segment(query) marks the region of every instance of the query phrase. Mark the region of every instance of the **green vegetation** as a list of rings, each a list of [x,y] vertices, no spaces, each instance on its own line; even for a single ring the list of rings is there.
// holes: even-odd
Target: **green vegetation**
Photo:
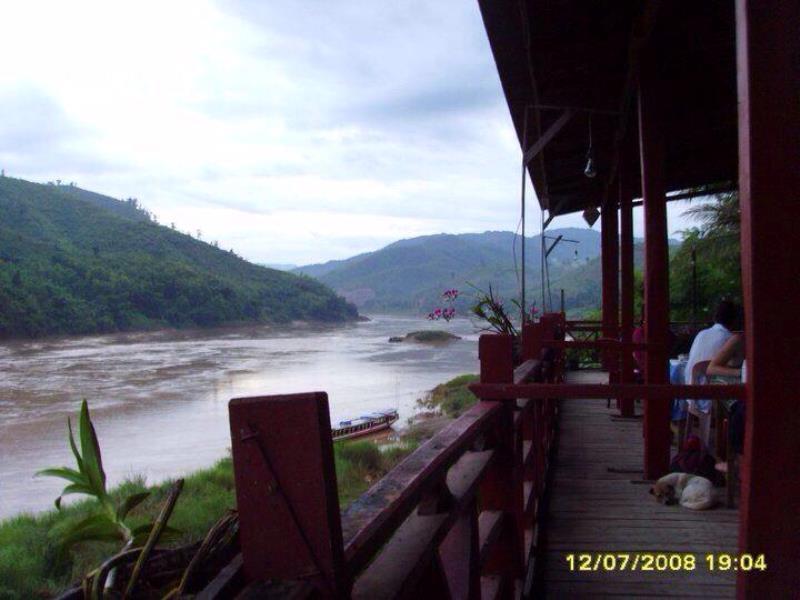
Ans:
[[[119,541],[85,542],[76,544],[70,552],[65,553],[59,548],[62,532],[103,509],[96,499],[88,499],[63,507],[61,511],[54,510],[37,515],[20,515],[0,523],[0,595],[1,599],[49,597],[73,583],[119,550]],[[170,520],[170,525],[181,532],[172,538],[171,544],[181,545],[203,538],[211,526],[231,507],[235,506],[232,466],[230,459],[224,459],[211,468],[186,477],[183,490]],[[108,492],[109,501],[118,506],[128,497],[149,492],[149,496],[132,511],[127,521],[132,529],[154,522],[174,482],[168,482],[148,488],[142,479],[133,479]]]
[[[696,258],[697,285],[695,290],[698,320],[710,321],[719,300],[726,298],[741,303],[742,294],[741,281],[740,222],[738,195],[734,192],[715,195],[713,202],[692,207],[687,213],[699,222],[699,226],[683,232],[684,242],[671,258],[670,275],[671,308],[673,320],[690,320],[692,316],[693,281],[692,276],[692,256],[693,250]]]
[[[238,322],[287,322],[293,320],[336,321],[357,318],[356,308],[315,280],[251,264],[232,253],[154,222],[133,198],[123,202],[71,186],[41,185],[3,176],[0,180],[0,337],[13,337],[122,331],[164,327],[210,326]]]
[[[362,310],[397,312],[426,313],[440,304],[443,290],[454,288],[463,292],[454,305],[458,316],[468,315],[475,294],[465,293],[468,282],[480,289],[487,289],[491,285],[497,296],[507,301],[518,296],[518,280],[513,259],[514,248],[519,256],[521,241],[513,232],[495,232],[475,234],[444,234],[401,240],[375,252],[359,255],[346,260],[302,267],[294,271],[315,277],[352,301]],[[600,233],[587,228],[564,228],[547,231],[549,236],[578,240],[581,244],[559,243],[548,257],[554,304],[559,302],[559,288],[565,289],[567,307],[576,312],[600,304]],[[540,303],[541,293],[539,282],[541,242],[539,236],[527,238],[526,246],[527,282],[527,297]]]
[[[381,448],[375,443],[371,441],[362,440],[360,441],[344,441],[335,443],[335,456],[340,505],[345,507],[362,494],[376,481],[390,470],[417,447],[417,443],[412,440],[407,440],[398,445]]]
[[[456,377],[444,383],[437,386],[427,394],[424,398],[417,401],[418,405],[425,410],[437,412],[451,418],[455,418],[461,415],[464,411],[477,402],[477,399],[467,386],[478,381],[479,377],[473,374],[465,374]]]
[[[462,338],[449,332],[438,330],[421,330],[408,333],[405,337],[405,341],[412,341],[422,343],[443,343]]]
[[[66,467],[45,469],[36,474],[64,479],[69,483],[55,501],[56,508],[60,510],[63,496],[70,494],[84,494],[94,498],[100,510],[89,515],[85,518],[57,531],[59,551],[64,551],[78,543],[90,541],[117,541],[125,545],[139,544],[145,541],[153,527],[153,523],[145,523],[133,528],[128,521],[128,514],[149,497],[149,492],[135,493],[121,498],[119,502],[113,502],[106,488],[106,476],[103,468],[101,452],[93,423],[90,418],[87,401],[83,400],[80,411],[78,431],[79,449],[76,444],[70,419],[68,419],[68,434],[69,444],[77,465],[77,470]]]
[[[0,522],[0,599],[47,598],[64,589],[119,550],[119,542],[86,542],[76,544],[70,553],[59,551],[60,532],[103,509],[95,499],[89,499],[37,515],[22,515]],[[170,519],[170,525],[180,532],[172,536],[169,545],[179,546],[202,539],[213,525],[236,503],[231,458],[225,458],[211,468],[199,471],[185,478],[183,490]],[[341,506],[345,507],[417,446],[412,442],[381,451],[373,441],[355,441],[335,443],[335,460]],[[108,492],[109,502],[119,506],[126,498],[146,493],[150,493],[130,514],[128,522],[133,529],[152,522],[157,516],[174,482],[167,482],[151,487],[146,486],[142,479],[133,479]]]

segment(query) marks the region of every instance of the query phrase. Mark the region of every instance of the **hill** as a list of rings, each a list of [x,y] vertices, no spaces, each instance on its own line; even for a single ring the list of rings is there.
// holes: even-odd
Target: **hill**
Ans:
[[[357,317],[356,308],[313,279],[254,265],[233,254],[156,223],[133,199],[121,201],[72,186],[44,185],[0,176],[0,336],[5,337],[121,331],[162,327],[208,326],[241,321],[282,322],[293,320],[338,321]]]
[[[438,304],[442,290],[453,288],[466,292],[459,301],[461,310],[466,309],[472,298],[470,284],[485,290],[490,286],[504,298],[515,298],[518,293],[517,273],[514,267],[513,248],[519,256],[519,239],[511,232],[490,231],[482,233],[432,235],[398,241],[374,252],[366,253],[348,259],[301,267],[294,271],[313,276],[330,286],[365,311],[389,311],[425,313]],[[559,289],[564,287],[567,307],[578,311],[596,308],[600,302],[600,233],[592,229],[565,228],[548,231],[546,241],[549,246],[558,235],[580,243],[575,244],[564,241],[558,244],[548,258],[551,288],[554,303],[559,303]],[[541,305],[540,263],[541,255],[541,237],[535,236],[526,239],[527,297]]]

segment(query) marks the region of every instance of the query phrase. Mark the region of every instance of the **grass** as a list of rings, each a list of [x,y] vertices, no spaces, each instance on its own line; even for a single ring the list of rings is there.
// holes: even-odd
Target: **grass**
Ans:
[[[91,542],[77,545],[69,554],[59,556],[54,539],[57,531],[97,510],[97,503],[91,499],[67,505],[60,511],[53,510],[36,515],[24,514],[0,522],[0,600],[40,598],[49,598],[68,587],[119,550],[119,544]],[[182,532],[170,545],[181,545],[202,539],[213,524],[236,504],[232,460],[226,457],[210,468],[199,471],[185,478],[184,488],[169,524]],[[372,441],[348,441],[335,443],[335,461],[341,506],[345,507],[407,455],[417,446],[414,442],[382,450]],[[134,526],[155,519],[169,490],[171,481],[150,487],[154,494],[132,512],[131,522]],[[110,492],[114,499],[148,489],[143,479],[135,479],[124,483]]]
[[[438,412],[450,418],[457,418],[467,409],[477,402],[477,398],[468,389],[468,385],[478,381],[478,376],[473,374],[465,374],[456,377],[443,384],[437,386],[422,399],[418,401],[419,406],[426,410]]]

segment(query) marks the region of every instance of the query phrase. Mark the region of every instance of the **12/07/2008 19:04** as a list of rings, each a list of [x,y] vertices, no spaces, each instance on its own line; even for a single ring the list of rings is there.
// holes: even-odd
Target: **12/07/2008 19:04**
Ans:
[[[714,553],[704,555],[700,561],[700,555],[689,553],[616,552],[612,553],[601,552],[597,553],[570,553],[563,555],[570,571],[641,571],[668,572],[696,570],[700,565],[704,565],[708,571],[765,571],[767,567],[765,555]]]

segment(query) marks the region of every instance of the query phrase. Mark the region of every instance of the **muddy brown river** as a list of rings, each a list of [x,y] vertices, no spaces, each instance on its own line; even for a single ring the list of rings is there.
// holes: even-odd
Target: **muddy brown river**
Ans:
[[[200,331],[158,332],[16,342],[0,344],[0,518],[49,508],[62,486],[58,479],[34,477],[36,470],[50,466],[73,465],[66,437],[66,417],[76,414],[81,399],[86,397],[96,426],[108,479],[112,486],[131,476],[143,476],[152,483],[208,466],[227,454],[230,445],[226,404],[232,397],[320,390],[328,392],[332,422],[385,408],[399,408],[403,424],[414,412],[416,399],[435,385],[464,372],[477,372],[477,332],[468,320],[457,319],[440,327],[464,338],[441,346],[388,342],[389,337],[432,326],[420,318],[376,316],[367,322],[327,327],[300,325],[288,327],[249,326]]]

